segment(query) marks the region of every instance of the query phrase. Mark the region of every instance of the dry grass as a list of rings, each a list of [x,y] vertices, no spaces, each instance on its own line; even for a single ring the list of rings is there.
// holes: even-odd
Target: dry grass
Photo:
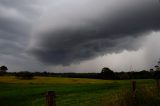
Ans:
[[[111,83],[115,82],[111,80],[101,80],[95,79],[79,78],[70,78],[54,77],[34,77],[34,78],[30,80],[24,80],[15,78],[17,77],[11,76],[1,76],[0,79],[0,83],[9,83],[24,84],[32,84],[30,83],[37,84],[100,84],[107,83]]]

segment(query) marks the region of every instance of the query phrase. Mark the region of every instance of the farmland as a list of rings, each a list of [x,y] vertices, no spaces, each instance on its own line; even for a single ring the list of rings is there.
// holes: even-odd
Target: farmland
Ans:
[[[136,80],[137,82],[137,94],[135,99],[134,101],[131,97],[131,80],[102,80],[94,79],[76,78],[72,78],[50,77],[35,77],[34,79],[30,80],[24,80],[18,79],[13,76],[1,76],[0,79],[0,106],[44,106],[45,104],[45,93],[48,91],[55,91],[56,93],[56,102],[57,106],[114,106],[135,105],[135,103],[138,105],[145,105],[152,106],[150,105],[159,106],[160,104],[160,99],[156,91],[155,81],[150,79],[146,80]]]

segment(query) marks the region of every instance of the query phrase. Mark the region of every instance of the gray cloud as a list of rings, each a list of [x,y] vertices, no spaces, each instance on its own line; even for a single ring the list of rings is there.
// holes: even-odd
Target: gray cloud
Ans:
[[[99,1],[95,0],[13,0],[15,1],[7,0],[0,0],[0,61],[0,65],[8,65],[10,71],[18,71],[28,69],[32,70],[36,70],[41,69],[41,71],[45,70],[49,65],[69,65],[73,63],[78,63],[85,60],[91,60],[99,56],[112,53],[119,53],[124,50],[130,51],[139,49],[141,46],[141,37],[148,35],[151,31],[155,31],[159,30],[160,26],[160,13],[160,5],[157,0],[133,0],[103,0]],[[29,53],[25,52],[29,49]],[[47,64],[44,67],[43,63]]]
[[[24,69],[28,66],[26,61],[33,63],[33,62],[30,61],[28,56],[26,55],[25,50],[28,44],[31,31],[33,18],[31,19],[28,17],[34,17],[34,15],[32,15],[32,9],[34,12],[34,9],[30,8],[30,6],[31,2],[28,2],[24,0],[16,0],[12,1],[8,0],[0,0],[0,61],[0,65],[6,65],[9,67],[10,71],[19,71],[21,70],[19,69],[23,67]],[[30,9],[31,12],[29,12]],[[27,12],[28,9],[28,13]],[[35,65],[34,67],[36,67]]]
[[[94,0],[90,1],[88,0],[83,8],[82,7],[78,8],[77,5],[73,6],[62,4],[62,8],[58,8],[59,10],[52,10],[47,14],[51,14],[49,16],[45,14],[47,17],[44,16],[39,22],[43,25],[37,26],[35,31],[32,40],[33,44],[31,45],[30,52],[35,56],[41,61],[48,64],[55,65],[68,65],[73,63],[82,62],[80,61],[91,59],[103,55],[107,53],[120,52],[123,50],[136,50],[140,47],[140,43],[136,39],[141,37],[152,31],[156,31],[160,29],[160,4],[158,4],[158,1],[154,0],[153,1],[147,0],[140,1],[138,0],[133,1],[129,0],[123,0],[116,2],[116,0],[109,1],[98,1]],[[113,7],[107,7],[108,2]],[[77,1],[71,1],[76,4]]]

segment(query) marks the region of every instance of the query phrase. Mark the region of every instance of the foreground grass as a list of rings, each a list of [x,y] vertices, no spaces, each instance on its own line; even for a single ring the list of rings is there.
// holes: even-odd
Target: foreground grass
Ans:
[[[117,94],[111,96],[110,100],[107,98],[104,99],[101,105],[102,106],[160,106],[160,97],[157,93],[157,91],[156,87],[151,86],[147,85],[144,85],[140,86],[137,88],[136,95],[134,98],[132,94],[129,90],[124,90],[124,89],[119,92],[117,92]]]
[[[57,96],[56,101],[57,99],[57,106],[108,106],[108,104],[114,104],[110,106],[116,106],[116,104],[114,103],[123,104],[119,102],[123,100],[124,100],[125,95],[129,94],[124,92],[130,92],[130,80],[124,80],[118,81],[114,80],[103,80],[91,79],[71,78],[66,78],[46,77],[36,77],[32,80],[19,80],[12,76],[6,76],[4,77],[0,77],[0,106],[44,106],[45,100],[44,101],[44,96],[45,92],[50,91],[55,91]],[[146,87],[150,87],[154,86],[154,81],[152,80],[137,80],[137,86],[141,88],[140,86],[145,85]],[[125,105],[120,105],[123,106]]]

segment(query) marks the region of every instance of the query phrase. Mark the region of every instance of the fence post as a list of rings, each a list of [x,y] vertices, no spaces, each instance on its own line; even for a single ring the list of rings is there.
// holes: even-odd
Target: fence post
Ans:
[[[48,91],[45,96],[46,98],[46,106],[56,106],[56,102],[55,98],[56,96],[54,91]]]
[[[136,95],[136,81],[132,81],[132,95],[134,99]]]

